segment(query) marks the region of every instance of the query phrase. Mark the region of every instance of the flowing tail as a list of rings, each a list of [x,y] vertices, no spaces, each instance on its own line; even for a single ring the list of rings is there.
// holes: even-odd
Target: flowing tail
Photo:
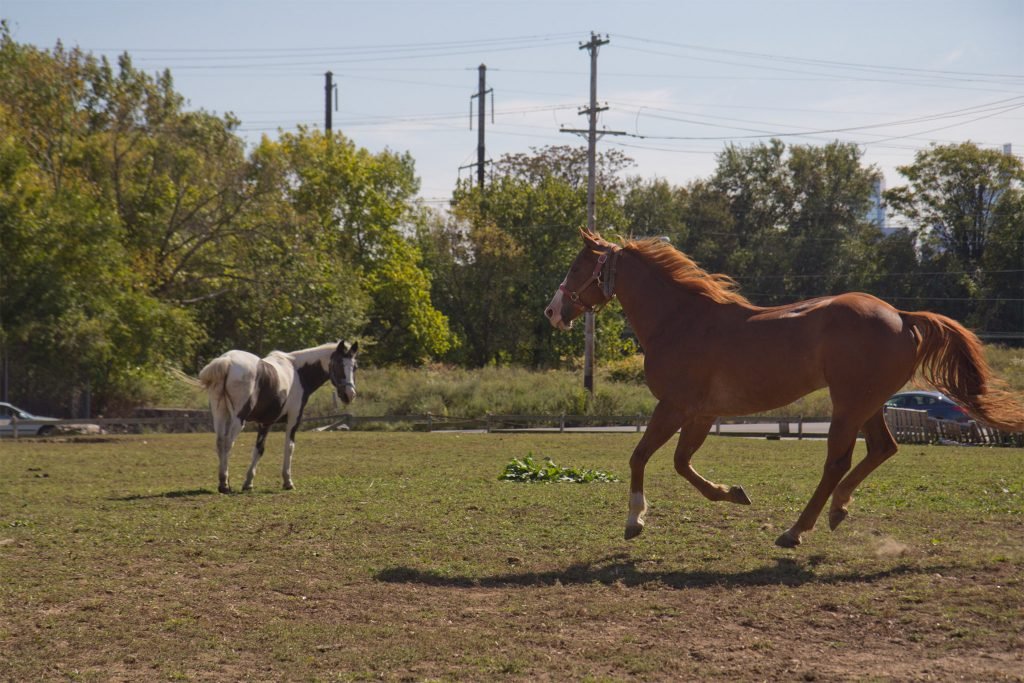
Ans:
[[[201,380],[191,376],[184,372],[176,368],[171,368],[170,372],[174,378],[183,383],[196,388],[206,388],[206,385]]]
[[[902,318],[914,328],[919,339],[917,354],[918,368],[926,382],[963,405],[973,417],[993,427],[1007,431],[1024,431],[1024,408],[1016,397],[1004,388],[1005,384],[993,374],[984,357],[980,340],[965,327],[948,317],[928,312],[901,312]]]
[[[227,357],[221,356],[208,363],[199,373],[198,381],[209,393],[211,408],[215,415],[230,415],[235,412],[226,385],[227,378],[231,367],[231,362]]]

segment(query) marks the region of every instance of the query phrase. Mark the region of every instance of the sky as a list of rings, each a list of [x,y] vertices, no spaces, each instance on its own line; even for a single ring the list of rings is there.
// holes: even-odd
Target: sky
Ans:
[[[561,128],[585,128],[590,79],[588,52],[580,47],[595,34],[609,41],[598,50],[597,99],[602,108],[598,128],[625,134],[602,136],[598,150],[618,149],[635,161],[628,174],[684,185],[713,174],[717,155],[727,144],[747,146],[778,136],[788,144],[824,144],[835,139],[860,144],[865,164],[878,166],[889,188],[904,183],[896,170],[930,145],[972,141],[984,147],[1024,152],[1024,0],[619,0],[333,0],[0,0],[0,16],[8,21],[15,41],[49,49],[60,42],[112,59],[127,51],[136,67],[152,74],[168,68],[190,108],[237,116],[247,144],[304,126],[325,127],[325,72],[331,71],[338,91],[332,127],[368,150],[408,152],[415,161],[423,201],[442,207],[460,178],[473,177],[477,153],[476,94],[481,63],[494,99],[487,99],[486,152],[488,160],[554,145],[584,145],[586,140]]]

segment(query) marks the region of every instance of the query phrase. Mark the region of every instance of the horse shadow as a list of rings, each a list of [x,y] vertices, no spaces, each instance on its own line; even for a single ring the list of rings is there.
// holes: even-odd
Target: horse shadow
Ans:
[[[500,588],[590,584],[619,585],[630,587],[657,585],[675,589],[721,587],[801,586],[807,584],[868,584],[892,577],[913,574],[931,574],[942,571],[942,567],[922,567],[902,564],[872,572],[849,572],[837,574],[818,574],[814,568],[825,560],[823,556],[812,556],[802,561],[787,557],[777,557],[774,564],[741,571],[678,570],[670,571],[645,570],[625,554],[618,554],[598,561],[573,563],[563,569],[538,572],[512,572],[479,577],[445,575],[432,570],[423,570],[401,566],[384,569],[375,575],[375,580],[387,583],[406,583],[455,588]]]
[[[112,497],[107,500],[119,502],[126,502],[142,500],[165,498],[171,499],[195,497],[207,495],[219,495],[216,491],[209,489],[192,489],[190,490],[184,490],[150,494],[132,494],[124,496]]]

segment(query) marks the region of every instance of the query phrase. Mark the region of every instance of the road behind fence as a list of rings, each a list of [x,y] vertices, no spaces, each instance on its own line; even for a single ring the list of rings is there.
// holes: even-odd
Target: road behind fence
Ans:
[[[650,415],[488,415],[477,418],[462,418],[429,414],[366,416],[345,413],[304,417],[303,428],[321,431],[349,430],[442,432],[447,431],[508,432],[643,432],[649,420]],[[931,418],[923,411],[888,409],[885,418],[899,443],[949,443],[1024,447],[1024,433],[1006,433],[972,422],[964,424]],[[55,426],[57,433],[162,433],[213,432],[212,418],[207,410],[145,409],[134,417],[62,420],[46,423]],[[798,439],[827,437],[829,425],[828,417],[780,416],[748,416],[718,419],[710,431],[716,436],[737,436],[773,439],[789,438]],[[38,425],[25,425],[14,432],[15,438],[35,435]]]

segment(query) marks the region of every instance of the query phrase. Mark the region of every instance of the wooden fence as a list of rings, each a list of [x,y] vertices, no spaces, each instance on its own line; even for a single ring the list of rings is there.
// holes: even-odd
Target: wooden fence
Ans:
[[[929,417],[926,411],[901,408],[888,408],[885,412],[885,419],[898,443],[970,444],[975,445],[1024,447],[1024,433],[1020,432],[1015,433],[1003,432],[972,421],[965,423]]]

